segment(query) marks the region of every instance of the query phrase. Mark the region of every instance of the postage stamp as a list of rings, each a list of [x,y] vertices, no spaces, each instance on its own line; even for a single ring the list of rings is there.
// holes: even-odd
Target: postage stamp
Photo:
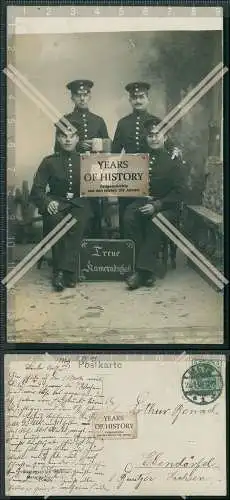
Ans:
[[[100,439],[133,439],[137,438],[137,414],[134,412],[110,412],[98,413],[93,419],[92,427],[92,431],[95,438]]]
[[[218,399],[222,392],[223,388],[223,381],[221,373],[213,364],[212,362],[207,361],[203,361],[193,365],[183,374],[182,381],[182,390],[185,397],[190,401],[196,404],[201,405],[206,405],[212,403]]]

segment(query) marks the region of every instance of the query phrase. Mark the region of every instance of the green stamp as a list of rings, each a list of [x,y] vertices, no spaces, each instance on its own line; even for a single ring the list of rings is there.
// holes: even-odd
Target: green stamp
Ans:
[[[183,393],[187,400],[193,403],[200,405],[206,405],[212,403],[218,399],[222,392],[223,388],[223,379],[220,370],[216,368],[213,363],[206,361],[201,361],[195,364],[194,364],[183,374],[182,381],[182,389]]]

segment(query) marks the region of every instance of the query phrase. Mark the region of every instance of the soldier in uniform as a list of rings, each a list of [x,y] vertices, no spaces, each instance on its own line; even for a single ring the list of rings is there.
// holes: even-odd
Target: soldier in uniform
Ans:
[[[77,277],[77,268],[81,239],[85,228],[91,214],[88,200],[80,197],[80,157],[78,145],[79,139],[78,123],[72,120],[69,128],[65,127],[61,121],[56,124],[56,136],[59,146],[59,151],[43,159],[35,175],[31,192],[31,199],[38,208],[43,217],[43,221],[46,233],[48,233],[69,213],[78,220],[52,247],[53,281],[53,286],[56,291],[62,291],[66,286],[75,288]]]
[[[138,153],[146,152],[146,143],[144,133],[144,124],[148,118],[158,118],[148,112],[149,101],[148,92],[150,88],[149,84],[145,82],[133,82],[128,84],[125,88],[129,95],[129,101],[133,109],[132,113],[119,120],[116,129],[112,145],[112,153],[120,153],[123,149],[125,153],[135,154]],[[119,201],[119,221],[121,236],[124,236],[123,220],[124,216],[124,211],[128,204],[132,202],[132,198],[121,198]]]
[[[91,90],[94,84],[92,80],[75,80],[68,83],[67,88],[71,93],[71,98],[74,104],[74,111],[64,116],[69,120],[75,120],[79,125],[79,148],[81,152],[91,151],[93,138],[98,138],[105,139],[109,138],[107,127],[103,118],[93,113],[89,109],[89,104],[91,97]],[[93,216],[91,223],[90,236],[100,236],[101,228],[101,217],[102,217],[99,199],[91,199],[90,202],[92,208]],[[55,151],[58,151],[59,146],[57,139],[55,142]]]
[[[134,273],[126,279],[129,289],[136,289],[143,285],[151,286],[155,283],[157,264],[157,257],[160,250],[162,233],[152,222],[152,217],[161,211],[173,224],[177,222],[180,210],[183,187],[183,170],[181,160],[165,147],[166,141],[164,136],[157,133],[155,129],[160,119],[150,118],[144,125],[146,132],[146,150],[149,154],[149,196],[145,198],[138,198],[127,207],[124,216],[124,231],[125,237],[134,241],[136,250],[136,268]]]

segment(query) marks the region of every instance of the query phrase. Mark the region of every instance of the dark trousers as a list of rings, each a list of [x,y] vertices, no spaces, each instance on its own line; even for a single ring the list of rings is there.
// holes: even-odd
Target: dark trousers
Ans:
[[[157,258],[161,248],[162,240],[162,232],[156,227],[152,221],[152,216],[145,216],[140,213],[139,208],[147,203],[145,199],[140,198],[127,206],[124,215],[124,234],[125,238],[133,240],[135,243],[135,259],[136,269],[149,271],[154,273],[156,271],[157,263]],[[176,211],[172,210],[168,210],[161,212],[173,223],[177,216]]]
[[[47,214],[43,215],[44,233],[49,233],[69,212],[76,218],[77,222],[52,246],[52,259],[53,271],[68,271],[76,274],[77,272],[78,261],[82,237],[89,218],[89,211],[84,207],[65,207],[55,215],[51,215]]]

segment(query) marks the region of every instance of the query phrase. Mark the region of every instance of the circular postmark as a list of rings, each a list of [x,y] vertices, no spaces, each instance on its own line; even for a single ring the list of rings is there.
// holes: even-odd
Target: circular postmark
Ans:
[[[200,405],[206,405],[212,403],[218,399],[222,392],[223,388],[223,381],[222,376],[219,370],[210,362],[203,362],[203,361],[195,364],[190,367],[183,375],[181,384],[183,393],[187,399],[193,403]]]

